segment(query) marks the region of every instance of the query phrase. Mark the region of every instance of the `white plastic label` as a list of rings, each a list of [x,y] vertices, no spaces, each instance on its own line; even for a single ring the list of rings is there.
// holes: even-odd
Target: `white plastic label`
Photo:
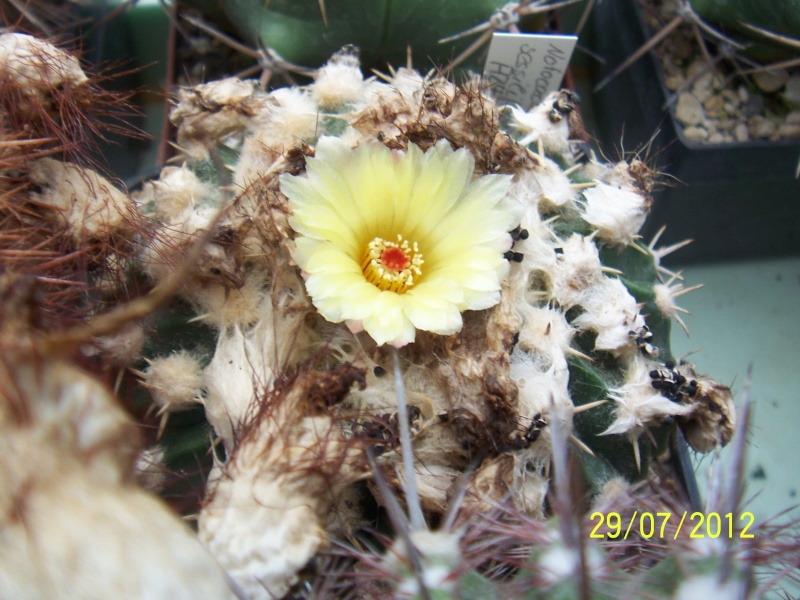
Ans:
[[[517,104],[527,110],[540,103],[548,93],[559,89],[577,41],[577,36],[569,35],[494,33],[491,42],[483,76],[485,81],[498,104]]]

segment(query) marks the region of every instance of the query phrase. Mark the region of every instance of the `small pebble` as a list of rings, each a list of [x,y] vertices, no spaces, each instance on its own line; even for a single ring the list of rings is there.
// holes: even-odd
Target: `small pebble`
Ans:
[[[766,93],[772,93],[777,91],[784,87],[790,77],[787,71],[783,69],[778,70],[764,71],[760,71],[753,74],[753,78],[759,88]]]
[[[774,122],[767,118],[761,115],[754,115],[747,120],[748,127],[751,137],[757,139],[768,139],[774,134],[777,128]]]
[[[691,94],[687,92],[683,92],[679,96],[676,108],[676,116],[679,121],[685,125],[689,126],[702,124],[704,120],[704,114],[703,107],[699,100]]]
[[[689,141],[698,142],[705,142],[708,138],[708,134],[707,130],[702,127],[693,126],[687,127],[684,131],[684,135]]]
[[[721,95],[716,94],[711,96],[702,103],[708,116],[719,117],[724,113],[725,107],[725,103]]]
[[[784,122],[778,129],[778,131],[780,138],[791,139],[800,138],[800,124]]]
[[[800,107],[800,75],[793,75],[787,82],[782,94],[784,100],[791,106]]]
[[[760,95],[750,95],[746,101],[742,103],[741,110],[742,114],[746,119],[755,115],[761,112],[764,106],[764,98]]]
[[[784,100],[789,104],[795,107],[800,107],[800,75],[795,75],[790,77],[786,84],[785,88],[782,94]]]
[[[745,86],[740,86],[737,90],[737,94],[741,103],[745,103],[747,102],[749,98],[749,94]]]
[[[737,94],[734,90],[728,88],[722,91],[721,94],[726,103],[731,105],[737,107],[741,104],[741,100]]]
[[[665,86],[671,91],[675,91],[681,88],[681,86],[685,83],[685,79],[682,74],[678,73],[670,75],[665,78]]]
[[[711,144],[725,143],[725,136],[719,132],[716,132],[709,134],[707,141],[710,145]]]
[[[737,141],[744,142],[749,140],[749,132],[748,127],[744,122],[739,122],[734,129],[734,135]]]
[[[692,94],[701,102],[706,102],[714,93],[714,84],[716,77],[714,73],[710,71],[708,71],[699,76],[692,85]]]
[[[724,118],[717,121],[718,129],[721,131],[729,132],[732,131],[739,121],[734,118]]]
[[[708,69],[708,66],[704,59],[697,59],[690,64],[686,70],[686,74],[687,78],[691,78],[697,76],[702,72]]]

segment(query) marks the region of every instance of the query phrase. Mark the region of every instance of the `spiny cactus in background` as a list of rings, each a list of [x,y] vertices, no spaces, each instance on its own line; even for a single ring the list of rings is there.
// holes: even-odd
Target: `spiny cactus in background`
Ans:
[[[696,14],[706,22],[731,33],[745,45],[744,52],[764,61],[774,61],[792,54],[791,49],[796,49],[793,53],[796,60],[800,46],[800,3],[796,0],[782,0],[778,2],[758,2],[754,0],[730,0],[723,2],[712,0],[691,0],[689,4]]]
[[[747,75],[778,69],[797,68],[800,64],[798,56],[800,45],[800,3],[795,0],[785,0],[778,2],[759,2],[755,0],[732,0],[724,2],[713,0],[638,0],[646,12],[650,15],[649,24],[655,19],[659,24],[658,29],[646,43],[619,65],[595,87],[595,92],[605,86],[615,77],[682,26],[690,29],[693,37],[700,46],[699,50],[710,62],[708,68],[719,68],[728,61],[734,65],[732,70],[735,75]]]
[[[87,291],[105,292],[103,265],[116,265],[117,282],[152,281],[152,292],[129,301],[119,293],[81,313],[80,322],[42,330],[40,306],[22,268],[9,263],[2,284],[0,415],[3,494],[13,538],[0,549],[0,596],[17,597],[61,594],[139,597],[576,597],[694,597],[702,590],[754,592],[751,565],[797,565],[797,536],[763,528],[752,545],[722,544],[700,549],[679,537],[671,547],[639,537],[605,547],[589,543],[586,513],[643,510],[679,513],[686,509],[678,483],[660,459],[678,429],[701,452],[729,442],[735,422],[730,392],[669,355],[669,329],[680,295],[690,290],[660,263],[667,251],[636,237],[648,212],[653,175],[640,161],[601,164],[575,135],[582,130],[572,92],[558,92],[530,112],[497,106],[476,81],[460,86],[403,68],[382,79],[363,79],[356,57],[344,51],[319,70],[312,85],[265,92],[252,82],[227,79],[180,91],[173,114],[181,157],[131,198],[92,172],[62,163],[30,161],[22,132],[3,139],[1,182],[8,215],[57,233],[67,243],[104,251]],[[163,488],[187,451],[211,446],[211,462],[201,496],[196,540],[148,490]],[[110,365],[118,354],[135,367],[161,416],[162,441],[139,454],[120,400],[136,413],[141,408],[135,385],[123,375],[116,399],[83,364]],[[64,567],[63,550],[101,567],[88,575]],[[141,345],[125,344],[127,326],[153,312],[139,330]],[[739,482],[730,485],[728,511],[738,511]],[[29,184],[38,169],[58,175],[46,183]],[[201,413],[212,429],[181,417]],[[742,452],[747,410],[735,446]],[[154,311],[174,291],[179,298]],[[34,551],[42,560],[18,562]]]
[[[226,577],[189,529],[164,503],[135,484],[133,467],[138,451],[138,427],[100,378],[102,367],[124,367],[133,364],[144,335],[139,327],[96,327],[95,314],[127,297],[125,269],[134,253],[134,237],[143,230],[133,200],[93,169],[64,159],[79,160],[86,149],[82,133],[93,126],[86,118],[110,97],[96,90],[74,56],[44,41],[23,34],[0,34],[0,240],[0,358],[0,504],[3,516],[3,542],[0,552],[0,596],[9,598],[80,597],[196,597],[207,594],[222,597],[229,592]],[[98,367],[94,375],[85,367]]]
[[[275,0],[266,5],[254,0],[224,0],[220,5],[243,37],[258,47],[266,49],[261,58],[266,68],[299,65],[319,68],[335,52],[345,45],[353,45],[359,48],[363,66],[385,69],[387,65],[407,64],[411,50],[416,63],[435,67],[460,64],[484,44],[495,30],[519,31],[518,24],[540,28],[547,26],[542,15],[578,0],[523,0],[519,2],[504,2],[497,0],[447,0],[431,3],[418,0],[396,3],[383,0],[366,3],[356,0],[311,0],[295,1]]]

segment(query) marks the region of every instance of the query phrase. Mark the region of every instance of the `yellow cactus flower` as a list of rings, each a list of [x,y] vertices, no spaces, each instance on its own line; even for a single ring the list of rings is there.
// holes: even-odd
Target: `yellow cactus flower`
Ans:
[[[339,138],[325,137],[319,140],[314,158],[308,159],[306,176],[282,175],[280,188],[288,198],[292,214],[290,224],[298,234],[292,257],[304,273],[307,291],[319,313],[332,322],[346,322],[353,332],[364,330],[380,345],[390,343],[398,347],[414,341],[417,328],[446,336],[458,332],[462,326],[461,311],[487,309],[499,302],[501,283],[509,268],[502,254],[512,246],[509,232],[517,223],[519,217],[507,195],[511,177],[498,175],[474,176],[474,158],[466,149],[453,150],[445,139],[425,152],[411,143],[407,152],[393,151],[378,143],[363,143],[355,150]]]

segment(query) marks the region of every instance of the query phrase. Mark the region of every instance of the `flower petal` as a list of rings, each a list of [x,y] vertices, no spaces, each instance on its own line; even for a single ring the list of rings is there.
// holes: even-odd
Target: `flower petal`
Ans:
[[[434,293],[436,286],[431,285],[426,290],[416,289],[404,295],[404,310],[406,315],[416,328],[443,335],[449,335],[459,332],[463,324],[461,313],[457,304],[450,301],[443,296]]]
[[[414,341],[416,331],[413,324],[403,311],[403,296],[392,292],[382,292],[375,299],[372,312],[363,321],[364,328],[375,341],[379,345],[390,343],[396,347],[400,347]]]
[[[298,234],[292,256],[306,275],[306,289],[319,313],[331,322],[345,321],[353,332],[362,328],[380,345],[390,343],[398,347],[414,341],[417,328],[446,336],[458,332],[463,325],[461,310],[489,308],[500,301],[501,282],[510,267],[502,255],[511,245],[509,230],[519,223],[519,213],[506,196],[512,179],[508,176],[490,175],[473,178],[475,159],[465,148],[456,150],[444,139],[425,152],[411,143],[405,153],[393,151],[380,144],[367,142],[352,150],[343,140],[321,138],[314,157],[308,159],[306,176],[282,175],[281,185],[292,212],[289,222]],[[362,261],[371,242],[381,243],[403,239],[413,246],[419,260],[404,287],[387,289],[385,271],[368,271],[369,281],[362,271]]]

